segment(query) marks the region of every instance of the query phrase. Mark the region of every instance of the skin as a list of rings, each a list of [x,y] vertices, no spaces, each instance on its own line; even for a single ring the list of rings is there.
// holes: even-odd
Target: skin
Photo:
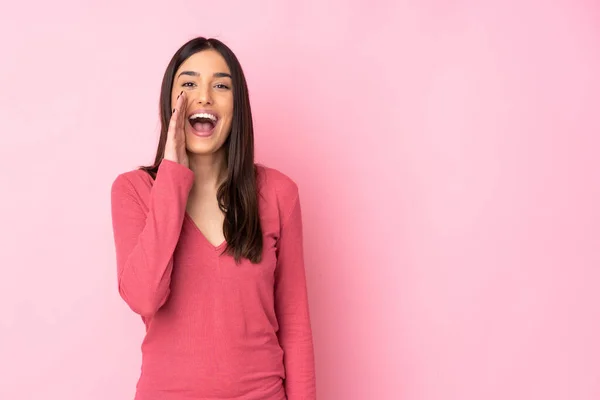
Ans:
[[[224,59],[217,51],[210,49],[193,54],[176,71],[173,87],[171,92],[172,104],[177,104],[177,96],[183,91],[183,103],[180,108],[185,118],[184,127],[186,145],[189,161],[189,166],[196,174],[197,182],[205,185],[209,183],[217,187],[222,174],[226,170],[225,153],[223,146],[230,133],[233,113],[233,98],[232,81],[230,77],[220,77],[221,73],[229,75],[230,71]],[[196,136],[192,132],[192,127],[187,118],[193,110],[200,108],[205,109],[218,113],[219,119],[212,135],[206,138]]]
[[[195,173],[195,181],[188,198],[187,210],[199,229],[210,243],[216,246],[225,241],[222,229],[224,215],[218,207],[216,195],[218,187],[226,176],[226,164],[224,144],[230,134],[233,112],[233,90],[231,77],[224,75],[230,75],[230,71],[224,59],[217,51],[210,49],[193,54],[177,69],[171,94],[172,104],[174,104],[185,134],[185,145],[190,169]],[[200,137],[192,133],[193,129],[187,118],[193,111],[200,108],[216,112],[219,118],[211,137]]]

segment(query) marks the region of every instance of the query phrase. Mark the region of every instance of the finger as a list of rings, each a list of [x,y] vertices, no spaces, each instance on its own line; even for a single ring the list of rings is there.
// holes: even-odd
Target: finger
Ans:
[[[167,140],[173,140],[175,137],[178,124],[177,122],[179,114],[180,113],[177,105],[176,105],[171,116],[168,127],[167,136]]]
[[[187,94],[183,91],[179,99],[180,104],[177,112],[178,116],[177,125],[182,129],[184,128],[185,124],[186,117],[187,111]]]
[[[172,111],[171,117],[169,123],[168,132],[171,133],[175,133],[175,130],[178,124],[179,117],[181,113],[181,106],[183,102],[182,95],[180,94],[177,98],[173,108]]]

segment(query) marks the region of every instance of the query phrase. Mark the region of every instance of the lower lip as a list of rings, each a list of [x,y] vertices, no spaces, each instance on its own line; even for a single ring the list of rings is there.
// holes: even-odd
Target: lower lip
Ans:
[[[213,134],[216,127],[216,125],[209,131],[201,132],[194,129],[188,121],[188,124],[190,127],[191,132],[196,136],[201,137],[208,137],[212,135]]]

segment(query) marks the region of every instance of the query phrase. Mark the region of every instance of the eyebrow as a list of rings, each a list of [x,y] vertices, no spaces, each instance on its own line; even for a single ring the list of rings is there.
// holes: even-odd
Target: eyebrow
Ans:
[[[183,71],[176,77],[178,78],[182,75],[187,75],[196,77],[200,76],[200,73],[193,71]],[[218,77],[216,78],[225,77],[232,78],[230,74],[223,72],[218,72],[213,74],[213,77]]]

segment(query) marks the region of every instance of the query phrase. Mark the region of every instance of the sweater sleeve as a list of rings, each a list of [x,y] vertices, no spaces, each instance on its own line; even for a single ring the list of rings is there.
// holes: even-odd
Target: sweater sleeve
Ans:
[[[300,201],[297,193],[289,199],[294,199],[291,204],[291,212],[288,206],[287,218],[283,220],[277,252],[277,264],[275,276],[275,306],[279,326],[278,337],[284,352],[284,364],[286,373],[285,388],[288,400],[316,400],[316,386],[312,332],[310,320],[308,299],[303,251],[303,232]]]
[[[187,199],[194,181],[194,174],[192,170],[178,163],[168,160],[163,160],[159,167],[145,208],[135,187],[125,174],[119,175],[112,184],[111,193],[111,212],[117,263],[118,288],[121,296],[133,311],[144,317],[151,317],[166,301],[170,292],[170,283],[173,260],[172,256],[178,242],[186,210]]]

